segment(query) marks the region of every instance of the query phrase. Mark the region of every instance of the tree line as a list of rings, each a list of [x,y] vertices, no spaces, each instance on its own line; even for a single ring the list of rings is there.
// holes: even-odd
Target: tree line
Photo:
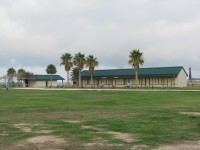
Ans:
[[[71,85],[70,84],[69,82],[70,78],[70,74],[69,73],[72,68],[71,77],[73,79],[77,79],[77,75],[78,77],[78,86],[81,87],[82,87],[81,80],[81,73],[85,66],[87,67],[90,75],[91,76],[90,81],[91,88],[93,88],[94,87],[93,76],[95,69],[99,64],[97,58],[92,55],[88,55],[86,58],[85,54],[80,53],[82,52],[79,52],[73,56],[69,53],[67,52],[63,54],[62,54],[60,58],[61,63],[59,64],[64,66],[65,70],[67,73],[67,86]],[[128,63],[131,64],[135,71],[135,85],[137,89],[138,87],[138,75],[139,69],[141,64],[142,66],[144,62],[143,55],[143,53],[138,49],[133,49],[135,50],[130,51]],[[13,77],[17,77],[18,80],[28,79],[32,77],[33,75],[33,73],[23,70],[25,69],[20,69],[16,72],[17,71],[13,68],[9,68],[7,71],[7,75],[9,78],[10,81]],[[52,76],[54,73],[55,75],[57,71],[55,65],[51,64],[49,64],[46,69],[47,74],[50,74],[51,76],[51,86],[52,84]]]
[[[78,84],[80,88],[82,86],[81,81],[81,72],[83,69],[85,64],[87,68],[88,66],[88,70],[91,76],[90,83],[92,89],[94,87],[93,76],[94,71],[96,66],[98,66],[99,62],[97,60],[93,55],[89,55],[89,56],[85,58],[85,55],[79,52],[80,53],[75,54],[74,58],[70,53],[68,53],[62,54],[61,59],[61,65],[63,65],[65,66],[65,70],[67,73],[67,82],[69,85],[69,72],[73,65],[77,67],[72,70],[72,73],[77,73],[76,71],[78,70],[78,75],[79,77]],[[138,87],[139,82],[138,78],[139,66],[142,65],[143,65],[144,61],[143,57],[143,53],[138,49],[133,49],[135,50],[130,51],[128,63],[131,64],[135,71],[135,85],[137,89]]]
[[[78,86],[80,87],[82,86],[81,81],[81,71],[83,70],[84,66],[88,67],[89,72],[91,76],[91,87],[93,88],[94,85],[93,80],[93,74],[95,69],[99,64],[98,60],[93,55],[89,55],[86,57],[85,58],[85,54],[83,54],[79,52],[80,53],[75,54],[74,57],[69,53],[65,53],[60,57],[61,61],[61,64],[59,65],[64,65],[65,69],[65,70],[67,73],[67,85],[69,85],[69,72],[72,67],[75,66],[76,69],[77,67],[78,73]],[[75,68],[74,71],[76,71]]]

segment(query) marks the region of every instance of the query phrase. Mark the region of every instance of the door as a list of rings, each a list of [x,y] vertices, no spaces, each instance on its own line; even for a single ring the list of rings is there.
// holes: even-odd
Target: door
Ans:
[[[25,83],[25,87],[28,87],[28,80],[26,78]]]

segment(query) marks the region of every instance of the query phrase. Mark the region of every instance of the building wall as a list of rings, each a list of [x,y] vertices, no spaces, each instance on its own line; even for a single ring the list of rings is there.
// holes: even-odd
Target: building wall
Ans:
[[[184,70],[182,69],[177,77],[177,81],[178,83],[177,87],[187,87],[187,75],[186,75]]]
[[[183,69],[177,77],[170,77],[172,78],[166,77],[155,77],[143,78],[139,78],[139,87],[150,87],[148,88],[157,87],[186,87],[187,85],[187,77]],[[129,82],[131,87],[135,87],[135,79],[129,78],[105,78],[95,79],[94,77],[94,87],[102,87],[103,84],[103,87],[119,87],[123,88],[127,86]],[[81,81],[83,82],[82,83],[83,87],[90,87],[90,79],[85,79]]]
[[[57,87],[58,84],[57,81],[52,81],[52,87]],[[48,81],[48,87],[51,86],[51,81]]]
[[[48,87],[51,85],[51,81],[29,81],[29,87]],[[52,85],[53,87],[57,87],[57,81],[52,81]],[[47,86],[45,85],[47,84]],[[46,82],[47,82],[47,83],[46,83]]]
[[[29,81],[29,87],[46,87],[46,81]]]

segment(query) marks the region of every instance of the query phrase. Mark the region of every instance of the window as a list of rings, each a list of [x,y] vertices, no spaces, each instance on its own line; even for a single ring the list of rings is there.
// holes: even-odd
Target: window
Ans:
[[[88,79],[87,78],[86,84],[89,85],[90,84],[90,80]]]
[[[162,78],[157,79],[159,80],[159,83],[161,86],[162,82]]]
[[[123,79],[117,79],[117,83],[118,85],[122,85],[123,83]]]
[[[150,84],[153,84],[153,78],[150,78]]]
[[[156,84],[159,84],[159,78],[156,78]]]

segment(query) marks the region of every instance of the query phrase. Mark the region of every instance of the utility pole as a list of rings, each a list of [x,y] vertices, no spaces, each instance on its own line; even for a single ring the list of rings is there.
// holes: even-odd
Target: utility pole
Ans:
[[[192,80],[191,67],[189,69],[189,80]]]

